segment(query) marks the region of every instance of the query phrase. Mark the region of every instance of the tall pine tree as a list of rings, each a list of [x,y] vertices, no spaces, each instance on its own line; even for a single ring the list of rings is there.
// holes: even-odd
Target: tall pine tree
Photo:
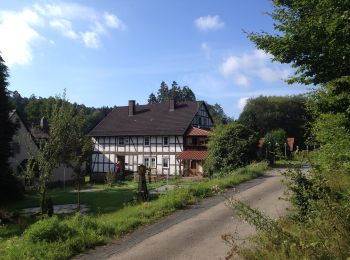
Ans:
[[[9,75],[7,67],[4,62],[4,61],[0,55],[0,198],[11,199],[18,197],[21,193],[19,182],[17,180],[12,174],[10,169],[8,160],[11,155],[11,141],[16,129],[15,124],[11,121],[9,116],[10,114],[11,108],[9,100],[9,93],[7,88],[9,84],[7,79]]]

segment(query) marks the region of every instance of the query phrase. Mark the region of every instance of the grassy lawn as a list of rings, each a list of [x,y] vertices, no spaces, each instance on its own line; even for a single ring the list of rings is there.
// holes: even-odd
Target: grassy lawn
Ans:
[[[101,184],[95,184],[84,187],[81,189],[102,189],[102,191],[92,192],[81,192],[81,204],[86,204],[89,208],[89,214],[100,214],[113,212],[122,208],[127,204],[134,201],[138,185],[135,181],[126,181],[124,182],[120,182],[111,187]],[[40,195],[36,193],[34,194],[26,194],[24,199],[13,202],[3,202],[0,204],[0,208],[4,208],[8,210],[20,210],[26,208],[39,207]],[[66,204],[72,204],[77,203],[77,194],[70,192],[76,188],[72,187],[68,187],[65,192],[63,189],[53,189],[48,192],[48,196],[52,198],[55,205]],[[166,184],[166,181],[162,180],[157,182],[148,183],[148,189],[153,189]],[[177,180],[170,180],[169,183],[172,184]]]
[[[126,203],[133,198],[137,184],[128,182],[123,185],[99,192],[83,194],[82,202],[91,206],[92,210],[88,216],[75,215],[46,218],[38,221],[24,229],[14,225],[0,226],[0,259],[66,259],[97,245],[103,244],[114,238],[120,237],[132,231],[140,226],[153,223],[159,219],[191,204],[196,203],[205,197],[215,195],[217,190],[228,188],[261,175],[263,171],[267,169],[267,163],[257,163],[237,170],[221,178],[205,179],[198,182],[188,183],[182,186],[181,180],[173,180],[169,184],[180,183],[179,187],[145,203]],[[51,196],[57,194],[55,202],[65,203],[75,199],[76,194],[53,190]],[[29,205],[38,198],[28,197],[25,200],[11,207],[15,208]],[[166,182],[158,182],[150,185],[149,189],[162,185]]]

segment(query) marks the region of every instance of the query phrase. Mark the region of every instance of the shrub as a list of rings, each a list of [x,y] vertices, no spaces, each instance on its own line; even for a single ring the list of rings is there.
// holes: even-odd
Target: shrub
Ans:
[[[225,125],[219,125],[215,128],[210,137],[208,147],[208,158],[205,160],[204,169],[205,174],[209,176],[213,176],[213,174],[218,172],[222,175],[235,169],[246,165],[256,158],[257,142],[257,137],[255,133],[241,124],[235,122]]]
[[[63,222],[56,216],[49,218],[40,220],[29,227],[24,233],[24,238],[29,240],[29,241],[34,243],[45,242],[53,242],[62,241],[67,239],[77,233],[73,228],[68,226]]]
[[[266,150],[267,148],[267,158],[265,159],[269,160],[270,164],[274,164],[275,162],[275,157],[280,158],[284,157],[283,156],[283,151],[287,136],[285,131],[282,129],[276,129],[269,132],[265,135],[264,146]]]
[[[105,182],[108,187],[112,187],[115,182],[115,173],[111,172],[108,172],[106,173]]]

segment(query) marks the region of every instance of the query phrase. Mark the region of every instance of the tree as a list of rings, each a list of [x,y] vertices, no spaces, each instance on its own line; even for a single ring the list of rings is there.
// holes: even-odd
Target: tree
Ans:
[[[158,103],[157,99],[153,92],[149,95],[148,102],[148,104],[154,104]]]
[[[170,96],[169,88],[168,88],[167,84],[163,81],[162,81],[159,89],[157,93],[157,97],[158,103],[164,102],[168,100]]]
[[[334,1],[330,0],[273,0],[274,10],[270,15],[274,21],[275,34],[261,33],[251,33],[247,36],[260,48],[273,55],[275,60],[284,63],[292,64],[292,67],[296,68],[295,76],[290,78],[288,82],[292,83],[297,82],[307,84],[322,84],[341,77],[349,75],[350,67],[350,15],[349,8],[350,4],[349,0],[338,0]]]
[[[265,136],[268,132],[279,128],[284,130],[288,136],[296,138],[296,142],[300,145],[304,144],[306,131],[307,133],[306,125],[311,118],[311,116],[306,107],[306,97],[300,96],[261,96],[253,99],[249,99],[247,103],[239,117],[238,121],[259,134],[260,137]]]
[[[184,86],[182,89],[182,101],[196,101],[196,97],[194,93],[188,86]]]
[[[276,156],[280,158],[283,156],[283,151],[284,147],[286,144],[286,140],[287,136],[285,131],[282,129],[277,129],[270,131],[265,135],[264,142],[264,146],[266,150],[267,148],[267,158],[272,166],[275,162],[275,160]]]
[[[257,137],[254,132],[243,125],[235,122],[224,125],[220,125],[216,126],[210,136],[208,146],[208,155],[205,161],[204,168],[205,174],[211,176],[218,174],[224,174],[242,166],[249,164],[252,160],[256,158],[257,142]]]
[[[207,104],[208,109],[211,116],[212,116],[215,125],[216,124],[226,124],[231,121],[233,120],[227,116],[224,111],[222,107],[218,103],[214,103],[216,104],[214,105]]]
[[[9,100],[9,93],[7,89],[9,84],[7,80],[9,76],[7,67],[4,63],[4,61],[0,55],[0,197],[3,198],[12,199],[20,197],[22,193],[20,186],[17,179],[12,173],[9,167],[8,160],[12,153],[10,144],[13,136],[16,130],[16,126],[11,120],[9,116],[10,114],[11,108]]]
[[[166,102],[170,99],[174,99],[177,102],[196,101],[196,99],[195,95],[191,89],[188,86],[180,87],[176,81],[173,81],[170,90],[167,84],[163,81],[162,80],[160,87],[157,92],[157,98],[152,92],[149,96],[148,100],[148,104],[154,104],[159,103]]]
[[[91,138],[85,135],[83,131],[86,123],[86,118],[84,113],[81,109],[76,116],[67,109],[66,113],[70,113],[68,118],[71,118],[70,123],[67,130],[69,131],[69,138],[66,142],[65,153],[66,155],[63,161],[73,169],[76,177],[78,189],[78,205],[77,210],[80,211],[80,186],[82,174],[84,170],[84,167],[91,157],[93,145]]]

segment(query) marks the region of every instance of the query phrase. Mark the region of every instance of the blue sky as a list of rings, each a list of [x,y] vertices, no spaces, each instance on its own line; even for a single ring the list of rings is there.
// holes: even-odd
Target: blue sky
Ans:
[[[65,87],[70,101],[84,104],[88,106],[115,106],[126,105],[129,99],[134,99],[141,104],[146,102],[150,92],[156,92],[162,79],[170,85],[174,79],[182,86],[187,85],[193,90],[199,99],[221,104],[227,114],[237,118],[247,98],[261,95],[287,95],[307,92],[306,87],[288,85],[282,81],[293,72],[289,66],[270,62],[271,56],[257,49],[247,38],[243,31],[263,31],[272,32],[272,19],[264,13],[271,11],[272,4],[267,0],[190,0],[149,0],[109,1],[105,0],[93,1],[40,1],[0,0],[0,50],[10,70],[10,90],[17,90],[24,96],[34,95],[45,97],[62,93]]]

